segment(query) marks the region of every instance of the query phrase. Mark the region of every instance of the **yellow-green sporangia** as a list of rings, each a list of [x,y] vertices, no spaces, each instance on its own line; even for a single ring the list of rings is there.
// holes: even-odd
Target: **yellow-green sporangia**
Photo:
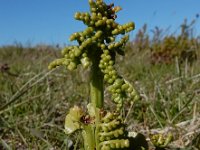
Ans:
[[[71,35],[69,39],[71,41],[76,41],[78,45],[67,46],[62,51],[62,58],[55,60],[49,65],[49,70],[58,66],[65,66],[66,69],[71,70],[76,69],[78,65],[82,65],[85,68],[90,68],[91,73],[90,78],[90,102],[87,107],[89,109],[84,111],[81,107],[76,106],[70,109],[65,121],[65,130],[66,134],[71,134],[77,130],[81,130],[84,141],[84,150],[93,150],[132,149],[123,119],[121,115],[121,111],[124,103],[126,101],[132,104],[135,101],[139,100],[139,96],[134,87],[121,76],[120,76],[115,68],[115,56],[118,54],[123,56],[125,52],[124,49],[125,45],[129,39],[128,33],[133,30],[135,26],[133,22],[131,22],[121,25],[116,22],[117,16],[117,12],[121,10],[121,7],[113,5],[113,3],[108,5],[102,0],[89,0],[90,12],[76,12],[74,18],[77,20],[81,21],[87,26],[84,31],[76,32]],[[112,112],[104,111],[104,88],[107,88],[111,95],[112,100],[116,105]]]

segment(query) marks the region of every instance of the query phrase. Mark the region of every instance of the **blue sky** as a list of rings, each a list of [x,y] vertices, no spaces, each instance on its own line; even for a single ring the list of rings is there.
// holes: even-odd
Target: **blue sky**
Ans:
[[[16,42],[24,44],[24,45],[29,44],[33,45],[38,44],[59,44],[61,45],[69,43],[68,39],[70,34],[74,32],[83,30],[85,27],[82,22],[77,21],[73,19],[73,16],[76,11],[89,11],[88,0],[0,0],[0,46],[5,45],[12,44]],[[148,24],[148,30],[152,29],[156,26],[166,29],[167,27],[171,26],[170,30],[173,32],[178,28],[185,18],[186,18],[190,21],[195,18],[196,14],[200,14],[200,0],[131,0],[104,0],[108,3],[114,2],[116,6],[119,5],[124,9],[118,13],[118,17],[116,21],[122,24],[130,21],[134,21],[136,25],[136,28],[131,34],[132,39],[139,29],[146,23]],[[200,33],[200,21],[197,21],[195,28],[198,34]]]

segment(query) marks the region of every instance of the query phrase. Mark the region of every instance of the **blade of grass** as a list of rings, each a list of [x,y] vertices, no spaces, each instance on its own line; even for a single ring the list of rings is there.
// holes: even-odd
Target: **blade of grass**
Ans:
[[[38,77],[44,73],[41,73],[37,75],[32,78],[26,83],[12,96],[8,102],[1,107],[0,108],[0,112],[4,110],[6,107],[14,102],[20,97],[24,94],[31,88],[35,85],[40,82],[44,79],[51,73],[55,70],[51,70],[51,71],[46,72],[42,77],[37,80],[31,85],[30,86],[28,85]]]
[[[179,115],[181,115],[185,110],[185,109],[188,105],[189,104],[192,102],[195,95],[193,94],[188,100],[178,113],[174,116],[170,122],[171,123],[172,123],[176,120],[175,119],[179,117]]]
[[[43,94],[39,94],[41,95],[38,95],[26,100],[16,104],[11,107],[8,107],[6,108],[2,111],[0,111],[0,116],[3,112],[4,113],[11,110],[11,109],[19,107],[22,105],[23,105],[31,101],[32,100],[36,99],[42,96],[43,96]]]
[[[28,147],[28,144],[25,137],[24,137],[18,128],[17,127],[15,128],[19,136],[22,140],[25,146]]]
[[[12,150],[12,149],[1,137],[1,142],[3,146],[6,150]]]

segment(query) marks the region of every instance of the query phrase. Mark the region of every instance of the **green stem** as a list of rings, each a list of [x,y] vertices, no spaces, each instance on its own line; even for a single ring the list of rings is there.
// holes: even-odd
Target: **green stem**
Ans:
[[[100,118],[100,109],[96,108],[95,113],[96,114],[95,118],[96,116],[95,125],[96,129],[95,127],[95,134],[94,132],[95,136],[95,140],[96,150],[100,150],[99,147],[99,143],[100,143],[99,139],[99,135],[97,134],[99,134],[99,130]]]
[[[90,98],[91,102],[96,109],[96,107],[99,108],[103,108],[103,101],[104,103],[103,96],[103,76],[100,69],[99,70],[98,64],[99,64],[97,60],[95,60],[94,59],[93,64],[91,71],[90,88]]]
[[[92,104],[95,109],[95,122],[94,131],[96,131],[92,134],[94,134],[93,142],[94,142],[96,146],[96,150],[99,150],[99,140],[98,135],[99,131],[100,117],[100,112],[99,112],[101,108],[103,108],[104,101],[104,97],[103,92],[104,91],[103,86],[103,76],[101,71],[98,66],[99,62],[98,59],[93,59],[93,65],[91,71],[90,88],[90,99]]]
[[[84,128],[82,132],[83,137],[84,141],[84,150],[95,150],[96,144],[95,146],[94,137],[95,139],[94,134],[94,129],[92,125],[87,125],[85,126],[84,127]]]

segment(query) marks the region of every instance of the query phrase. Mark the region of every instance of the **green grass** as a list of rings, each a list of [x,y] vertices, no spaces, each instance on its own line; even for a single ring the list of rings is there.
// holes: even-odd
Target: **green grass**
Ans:
[[[73,106],[77,100],[81,104],[87,102],[87,93],[88,93],[86,84],[81,85],[83,81],[80,76],[78,76],[79,72],[71,72],[56,70],[58,71],[51,71],[47,70],[48,63],[54,58],[56,57],[58,52],[54,50],[48,51],[44,51],[33,49],[24,49],[19,51],[19,49],[15,47],[8,47],[0,49],[1,65],[2,66],[7,63],[10,69],[6,71],[2,70],[0,74],[0,127],[1,147],[6,145],[12,149],[50,149],[50,147],[58,148],[66,147],[66,142],[67,136],[64,134],[63,129],[64,119],[69,107]]]
[[[1,69],[0,76],[0,149],[68,149],[68,138],[79,144],[81,140],[76,134],[70,137],[66,136],[63,131],[65,115],[74,104],[85,107],[88,101],[89,90],[87,81],[88,79],[88,70],[83,70],[79,67],[76,71],[70,72],[59,68],[53,71],[47,70],[48,63],[54,59],[59,57],[59,49],[49,46],[31,47],[25,48],[19,45],[0,47],[0,65]],[[129,113],[126,119],[130,131],[140,132],[148,136],[152,131],[160,132],[173,127],[174,143],[180,147],[184,147],[189,146],[195,148],[198,144],[200,121],[200,63],[199,54],[197,60],[190,64],[186,61],[181,63],[176,59],[169,64],[151,64],[150,55],[150,50],[138,51],[133,47],[126,48],[127,53],[124,58],[119,56],[119,60],[116,65],[117,69],[126,79],[136,86],[142,98],[140,101],[136,102],[132,108],[126,103],[124,111]],[[107,92],[105,98],[106,102],[112,109]],[[195,51],[199,52],[199,48]]]

